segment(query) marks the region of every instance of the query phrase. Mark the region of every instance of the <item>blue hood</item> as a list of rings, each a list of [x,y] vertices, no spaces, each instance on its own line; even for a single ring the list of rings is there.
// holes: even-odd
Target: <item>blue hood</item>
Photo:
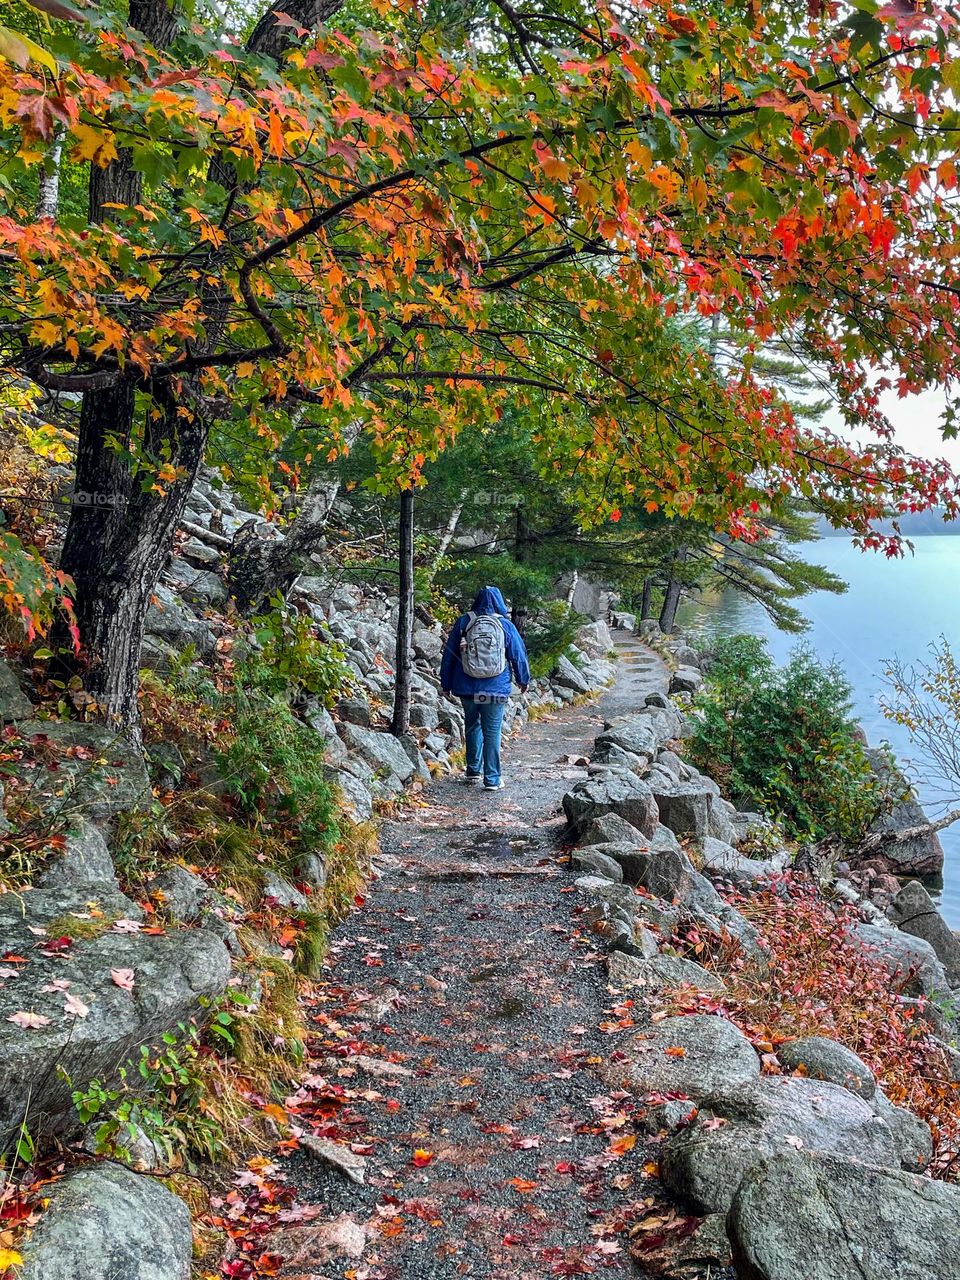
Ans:
[[[504,617],[508,617],[509,613],[501,592],[498,587],[484,586],[478,592],[472,606],[472,612],[479,614],[498,614]]]

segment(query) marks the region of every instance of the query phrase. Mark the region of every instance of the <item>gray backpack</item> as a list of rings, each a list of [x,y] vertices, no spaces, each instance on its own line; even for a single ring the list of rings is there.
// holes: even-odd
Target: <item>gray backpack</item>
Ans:
[[[471,611],[467,615],[467,621],[460,641],[461,661],[465,673],[473,678],[484,679],[499,676],[507,667],[504,629],[499,616],[494,614],[476,614]]]

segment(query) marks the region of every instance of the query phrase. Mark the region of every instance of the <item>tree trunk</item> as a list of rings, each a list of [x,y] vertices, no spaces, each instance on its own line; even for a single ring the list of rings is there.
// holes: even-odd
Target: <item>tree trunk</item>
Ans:
[[[642,591],[640,619],[642,621],[650,619],[653,612],[653,580],[651,576],[644,580]]]
[[[63,149],[65,133],[63,126],[56,126],[53,142],[47,162],[47,166],[40,177],[37,207],[37,219],[49,218],[56,220],[59,209],[59,199]]]
[[[74,498],[59,567],[74,580],[76,616],[87,665],[83,682],[98,714],[140,743],[137,695],[140,646],[148,603],[202,455],[206,433],[197,420],[179,422],[169,389],[159,387],[155,405],[160,416],[145,429],[142,451],[145,461],[160,460],[165,454],[180,467],[192,457],[194,466],[161,494],[142,491],[127,451],[134,438],[136,395],[132,382],[84,392],[81,408]],[[127,150],[106,167],[91,166],[89,189],[89,220],[99,225],[109,220],[112,205],[133,206],[141,200],[142,184]],[[172,41],[176,28],[175,7],[166,0],[129,0],[129,19],[151,43],[160,48]],[[168,447],[178,441],[187,447],[183,457]],[[107,447],[107,438],[120,443],[121,449]]]
[[[414,587],[414,491],[410,488],[401,491],[398,538],[399,550],[399,601],[395,661],[395,696],[391,732],[398,737],[409,731],[412,664],[413,654]]]
[[[429,571],[429,581],[432,585],[444,557],[455,535],[464,506],[464,501],[460,500],[455,506],[444,529]]]
[[[682,593],[682,583],[671,573],[666,585],[664,599],[659,620],[660,630],[666,634],[670,634],[674,628],[676,616]]]
[[[85,657],[84,685],[100,715],[140,744],[137,696],[140,648],[149,601],[201,463],[207,439],[207,424],[183,403],[182,392],[164,383],[149,387],[157,420],[147,411],[139,454],[147,467],[162,460],[177,468],[177,479],[158,492],[142,485],[127,451],[135,440],[136,397],[132,384],[85,391],[81,410],[74,499],[61,558],[61,569],[73,579],[76,615]],[[92,165],[89,190],[89,219],[95,225],[109,220],[112,204],[131,208],[141,201],[142,183],[127,150],[104,169]],[[174,0],[129,0],[129,20],[157,49],[167,46],[176,34],[178,14]],[[287,12],[296,19],[310,19],[321,12],[316,0],[292,0],[282,6],[271,6],[261,23],[263,40],[280,48],[293,38],[288,26],[276,24],[277,13]],[[107,448],[107,438],[120,443],[121,450]],[[255,32],[248,47],[260,52]],[[331,0],[327,11],[338,9],[340,0]],[[65,644],[65,627],[59,628],[60,643]],[[213,317],[207,335],[217,328]]]
[[[286,596],[299,578],[303,560],[315,547],[323,533],[340,489],[339,477],[323,471],[312,480],[305,491],[299,512],[284,532],[284,537],[269,537],[270,530],[260,522],[250,520],[237,531],[230,552],[228,568],[228,585],[238,608],[245,616],[254,613],[269,598],[277,593]],[[361,424],[357,422],[343,434],[348,447],[352,446],[360,432]]]
[[[161,417],[148,431],[143,452],[152,457],[160,443],[172,444],[180,475],[160,493],[142,487],[131,464],[104,443],[118,422],[132,421],[133,389],[124,385],[83,397],[73,505],[60,563],[74,581],[77,621],[88,665],[84,671],[84,688],[94,701],[93,710],[139,745],[138,674],[144,623],[150,599],[202,458],[208,430],[200,418],[180,416],[174,396],[158,391],[153,402]]]

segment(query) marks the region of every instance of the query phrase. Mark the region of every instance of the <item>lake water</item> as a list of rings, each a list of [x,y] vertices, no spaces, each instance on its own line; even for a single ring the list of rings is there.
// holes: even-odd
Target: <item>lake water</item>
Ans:
[[[798,643],[806,643],[825,661],[837,659],[853,688],[855,709],[872,745],[887,740],[915,784],[930,817],[940,816],[949,806],[941,791],[924,782],[924,763],[907,730],[885,719],[877,702],[884,683],[885,660],[896,656],[906,661],[925,660],[929,644],[943,634],[956,650],[960,649],[960,536],[927,536],[915,538],[913,554],[892,562],[875,553],[859,551],[845,539],[831,537],[804,549],[805,558],[825,565],[850,585],[846,594],[839,596],[821,592],[798,602],[812,626],[801,638],[777,632],[761,607],[730,591],[700,605],[686,605],[678,624],[691,633],[724,634],[749,633],[765,636],[772,656],[782,662]],[[941,907],[952,928],[960,928],[960,827],[960,822],[940,833],[946,856]]]

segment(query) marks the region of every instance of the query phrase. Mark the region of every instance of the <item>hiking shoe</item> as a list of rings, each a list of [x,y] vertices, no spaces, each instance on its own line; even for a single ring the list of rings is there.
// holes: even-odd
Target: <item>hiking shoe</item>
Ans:
[[[493,783],[484,782],[483,787],[484,790],[492,791],[496,791],[504,788],[504,783],[502,779],[499,782]]]
[[[476,774],[464,773],[460,778],[461,783],[468,785],[472,785],[479,784],[482,780],[482,775]]]

